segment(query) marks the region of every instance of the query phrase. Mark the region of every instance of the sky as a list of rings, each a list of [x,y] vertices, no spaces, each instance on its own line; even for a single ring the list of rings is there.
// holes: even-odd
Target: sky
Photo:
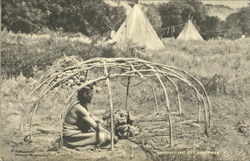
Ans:
[[[250,5],[250,0],[200,0],[205,4],[221,5],[223,5],[228,6],[232,8],[239,8],[248,6],[248,2]],[[139,0],[140,3],[157,3],[168,2],[168,0]]]

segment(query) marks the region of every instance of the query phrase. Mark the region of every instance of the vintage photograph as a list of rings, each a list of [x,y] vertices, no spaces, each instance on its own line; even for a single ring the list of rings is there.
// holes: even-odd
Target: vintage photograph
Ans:
[[[245,0],[1,0],[0,64],[0,161],[189,161],[250,161],[250,0]]]

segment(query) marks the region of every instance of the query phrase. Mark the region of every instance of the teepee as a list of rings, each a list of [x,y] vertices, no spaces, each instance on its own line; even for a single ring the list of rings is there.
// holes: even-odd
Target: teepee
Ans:
[[[188,21],[185,25],[183,29],[177,38],[177,39],[184,40],[198,40],[203,41],[203,39],[198,31],[194,25],[191,20],[188,20]]]
[[[157,34],[153,28],[149,21],[144,14],[139,4],[135,4],[127,17],[116,33],[112,39],[112,41],[122,45],[130,41],[132,41],[138,45],[139,46],[145,47],[147,49],[155,50],[164,48],[164,46]]]

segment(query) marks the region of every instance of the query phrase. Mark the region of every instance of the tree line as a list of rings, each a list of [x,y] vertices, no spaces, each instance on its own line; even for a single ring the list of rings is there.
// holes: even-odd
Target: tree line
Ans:
[[[80,32],[90,37],[95,35],[104,36],[108,36],[111,30],[117,30],[120,25],[126,17],[124,8],[120,7],[111,7],[102,0],[69,0],[71,1],[63,0],[2,0],[2,29],[6,28],[8,31],[26,33],[34,33],[43,31],[46,29],[54,31],[73,32]],[[206,6],[199,0],[170,0],[169,3],[158,5],[144,5],[143,8],[147,8],[145,12],[151,23],[161,37],[177,37],[183,27],[182,25],[175,27],[175,32],[161,32],[160,28],[164,28],[181,24],[184,24],[190,18],[196,26],[205,39],[215,38],[219,36],[229,38],[236,38],[243,35],[250,36],[250,21],[249,17],[250,13],[250,6],[239,10],[238,12],[229,15],[225,21],[220,20],[218,17],[208,16]]]
[[[2,0],[2,22],[3,26],[10,30],[14,32],[31,33],[40,31],[44,29],[48,29],[53,31],[76,32],[80,32],[88,36],[92,36],[98,34],[102,35],[106,33],[110,30],[109,26],[115,23],[121,19],[125,18],[124,9],[120,7],[111,7],[103,2],[103,0],[61,0]]]

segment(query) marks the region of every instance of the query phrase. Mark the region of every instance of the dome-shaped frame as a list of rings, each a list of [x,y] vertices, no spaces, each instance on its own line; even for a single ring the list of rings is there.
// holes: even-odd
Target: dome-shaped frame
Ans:
[[[178,87],[176,80],[181,82],[189,86],[193,90],[198,101],[199,115],[198,117],[200,122],[201,108],[200,104],[203,104],[204,110],[205,133],[206,135],[211,123],[211,114],[210,101],[208,96],[202,83],[192,76],[183,70],[179,68],[162,64],[151,62],[136,58],[91,58],[93,59],[86,60],[75,66],[68,67],[59,72],[53,73],[34,90],[31,95],[38,93],[39,97],[35,102],[30,112],[30,140],[32,135],[32,123],[36,112],[39,106],[39,102],[52,90],[61,85],[67,81],[75,76],[80,74],[85,76],[85,82],[80,85],[76,88],[71,93],[68,97],[64,108],[61,114],[61,123],[63,123],[64,118],[74,94],[80,89],[88,85],[102,81],[106,81],[109,93],[109,98],[111,115],[111,150],[113,149],[114,139],[113,141],[114,134],[114,130],[113,113],[114,115],[112,96],[112,90],[110,86],[110,80],[119,77],[128,77],[126,104],[129,90],[130,80],[131,77],[135,77],[139,78],[144,81],[149,85],[153,92],[156,105],[156,109],[158,112],[158,107],[157,100],[154,88],[151,84],[149,78],[155,78],[158,82],[163,90],[165,99],[167,114],[168,114],[169,132],[170,147],[173,146],[172,113],[170,106],[169,98],[167,89],[163,81],[163,79],[171,84],[176,92],[176,96],[178,101],[178,109],[180,116],[182,113],[181,100]],[[97,69],[103,72],[102,76],[92,79],[87,78],[88,73]],[[68,71],[71,71],[71,74],[67,75],[63,74]],[[115,68],[114,72],[108,72]],[[61,137],[62,139],[62,132]]]

